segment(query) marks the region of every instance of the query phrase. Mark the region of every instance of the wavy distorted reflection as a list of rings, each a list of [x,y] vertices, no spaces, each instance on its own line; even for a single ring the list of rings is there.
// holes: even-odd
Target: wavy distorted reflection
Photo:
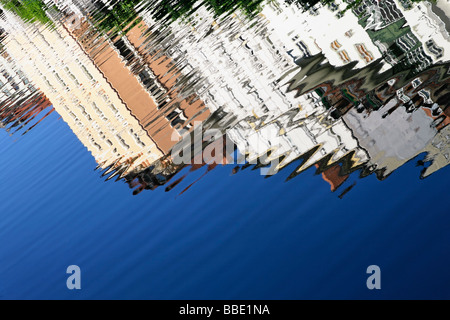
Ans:
[[[442,1],[436,3],[386,0],[381,2],[373,0],[358,1],[348,8],[346,2],[336,1],[321,5],[313,1],[298,2],[256,1],[180,1],[17,1],[2,3],[1,35],[1,120],[4,127],[13,132],[26,132],[42,121],[50,112],[57,112],[96,160],[99,168],[105,178],[126,181],[135,193],[164,186],[167,192],[175,188],[182,194],[198,180],[190,181],[187,172],[202,170],[205,174],[219,165],[229,165],[233,174],[247,168],[259,169],[267,178],[289,166],[289,180],[313,166],[341,197],[355,186],[346,180],[355,171],[361,178],[373,174],[382,180],[404,164],[422,154],[427,155],[416,164],[422,167],[420,177],[424,178],[449,164],[450,85],[449,5]]]

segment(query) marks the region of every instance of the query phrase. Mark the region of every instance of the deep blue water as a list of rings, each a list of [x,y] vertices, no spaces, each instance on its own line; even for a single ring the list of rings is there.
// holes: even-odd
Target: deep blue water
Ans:
[[[104,182],[94,170],[96,163],[66,124],[54,114],[24,136],[8,136],[7,131],[1,130],[0,253],[0,297],[6,299],[304,299],[450,298],[450,212],[448,205],[450,169],[446,167],[425,180],[419,180],[419,168],[412,162],[402,167],[382,183],[373,176],[358,181],[357,186],[341,200],[336,193],[331,193],[328,184],[311,170],[284,184],[288,171],[265,180],[257,171],[244,171],[230,177],[231,167],[224,167],[214,170],[179,198],[176,191],[165,193],[163,188],[134,196],[125,183]],[[66,267],[77,264],[82,269],[82,291],[71,291],[66,288]],[[380,265],[382,289],[371,291],[366,288],[366,268],[372,264]]]

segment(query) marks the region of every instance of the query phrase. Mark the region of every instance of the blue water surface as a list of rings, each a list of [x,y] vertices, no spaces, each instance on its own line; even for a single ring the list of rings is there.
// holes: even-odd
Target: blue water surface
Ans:
[[[447,167],[423,181],[418,178],[420,171],[412,161],[381,182],[373,176],[358,181],[356,187],[340,200],[337,193],[331,193],[329,185],[311,169],[285,184],[287,171],[265,180],[257,171],[246,170],[231,177],[231,167],[222,167],[212,171],[185,193],[179,196],[181,188],[165,194],[164,188],[134,196],[126,184],[101,179],[94,160],[65,123],[54,114],[24,136],[11,136],[4,130],[0,130],[0,204],[0,298],[5,299],[392,299],[450,298],[450,213],[448,201],[450,171]],[[79,265],[82,271],[82,290],[71,291],[66,288],[66,268],[71,265]],[[378,265],[381,269],[381,290],[367,290],[368,265]]]

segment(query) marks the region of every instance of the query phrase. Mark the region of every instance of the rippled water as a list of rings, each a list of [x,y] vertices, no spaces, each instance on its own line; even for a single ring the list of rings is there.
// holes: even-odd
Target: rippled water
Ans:
[[[1,225],[0,295],[4,298],[348,298],[448,297],[448,211],[442,202],[447,198],[449,151],[450,46],[448,1],[414,3],[409,1],[363,1],[350,7],[341,2],[314,5],[279,1],[202,2],[186,1],[0,1],[3,9],[1,24],[0,86],[4,207]],[[386,270],[386,288],[376,295],[365,288],[366,267],[376,263]],[[86,285],[79,295],[65,289],[65,268],[73,263],[82,267]],[[410,284],[408,276],[418,280]]]

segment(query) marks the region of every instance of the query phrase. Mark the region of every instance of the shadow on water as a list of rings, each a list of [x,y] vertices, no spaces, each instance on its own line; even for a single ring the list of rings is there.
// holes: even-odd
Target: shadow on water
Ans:
[[[415,4],[409,1],[360,1],[347,8],[347,3],[306,1],[297,6],[293,2],[257,1],[140,1],[136,0],[116,1],[2,1],[0,75],[1,124],[10,132],[27,132],[53,112],[57,112],[97,161],[97,169],[106,180],[125,181],[136,193],[161,187],[183,193],[218,165],[228,165],[233,175],[248,168],[268,177],[287,169],[287,181],[313,167],[341,198],[354,187],[349,178],[354,173],[363,178],[373,174],[381,181],[413,158],[421,168],[420,178],[424,178],[449,164],[450,78],[448,19],[435,4]],[[200,177],[189,173],[201,171]],[[321,23],[327,27],[325,36]]]

